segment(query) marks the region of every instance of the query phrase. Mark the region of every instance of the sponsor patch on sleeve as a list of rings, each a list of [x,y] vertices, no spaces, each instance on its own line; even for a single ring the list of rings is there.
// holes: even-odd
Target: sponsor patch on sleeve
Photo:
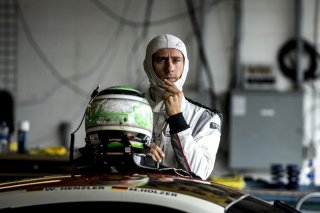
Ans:
[[[220,125],[217,124],[213,122],[210,123],[210,128],[215,129],[216,129],[220,132],[221,132]]]

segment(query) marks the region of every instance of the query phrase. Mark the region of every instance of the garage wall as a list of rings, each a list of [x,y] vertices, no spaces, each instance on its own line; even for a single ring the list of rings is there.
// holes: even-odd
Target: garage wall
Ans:
[[[198,92],[200,87],[206,91],[213,89],[218,98],[218,108],[226,114],[227,97],[232,86],[231,79],[236,74],[233,65],[235,25],[241,24],[240,41],[240,65],[255,64],[266,64],[272,66],[277,76],[276,90],[286,91],[293,88],[292,82],[283,76],[277,65],[276,55],[281,45],[295,34],[294,11],[294,0],[243,0],[240,23],[235,18],[235,0],[193,1],[203,17],[203,36],[205,51],[214,81],[208,83],[208,76],[200,65],[197,41],[193,33],[186,1],[156,0],[152,1],[144,0],[59,0],[55,1],[45,0],[18,0],[17,4],[18,8],[18,37],[17,84],[15,96],[16,108],[16,121],[29,120],[31,124],[28,148],[41,148],[64,143],[59,136],[59,125],[67,124],[68,132],[75,130],[80,122],[92,91],[99,84],[104,88],[115,85],[128,85],[144,91],[148,83],[142,65],[145,47],[150,39],[161,33],[168,33],[176,35],[183,39],[187,45],[190,62],[190,72],[184,88],[186,96],[199,100]],[[318,39],[313,36],[318,27],[314,25],[316,0],[303,1],[302,15],[302,34],[309,41],[318,45]],[[227,168],[225,164],[228,157],[227,129],[225,129],[217,161],[217,171],[223,171]],[[84,124],[76,135],[76,147],[84,146]],[[315,139],[319,140],[319,127]],[[207,104],[207,99],[200,99]],[[311,114],[306,113],[306,118]]]

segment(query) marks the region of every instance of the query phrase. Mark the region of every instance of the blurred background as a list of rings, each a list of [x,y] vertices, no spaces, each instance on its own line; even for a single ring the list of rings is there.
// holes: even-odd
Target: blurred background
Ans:
[[[5,92],[1,100],[1,112],[10,124],[11,140],[13,145],[17,140],[20,121],[28,121],[30,126],[28,133],[27,150],[61,146],[69,149],[71,132],[75,131],[80,124],[92,92],[99,85],[103,88],[118,85],[127,85],[143,91],[148,87],[148,80],[142,66],[146,45],[152,38],[160,34],[167,33],[178,36],[186,43],[190,64],[189,74],[183,89],[186,96],[205,105],[220,110],[224,116],[221,141],[213,175],[238,174],[264,178],[270,181],[270,168],[273,164],[296,165],[300,168],[308,167],[310,160],[316,165],[316,183],[320,185],[320,144],[319,65],[319,0],[314,0],[116,0],[0,0],[0,89]],[[75,147],[84,147],[85,128],[83,124],[75,136]]]

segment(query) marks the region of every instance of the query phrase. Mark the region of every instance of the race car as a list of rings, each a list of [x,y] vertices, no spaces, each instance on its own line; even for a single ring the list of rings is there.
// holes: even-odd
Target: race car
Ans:
[[[58,212],[63,210],[65,212],[82,211],[80,212],[96,210],[106,212],[128,210],[128,212],[147,212],[151,211],[199,213],[218,213],[222,212],[231,213],[241,212],[252,213],[270,212],[281,213],[287,213],[300,212],[279,201],[271,203],[229,187],[222,185],[186,176],[179,174],[170,174],[171,171],[162,171],[162,173],[153,171],[143,172],[100,172],[92,173],[92,171],[86,174],[73,174],[57,175],[6,182],[0,184],[0,212],[40,212],[49,211]]]
[[[152,110],[140,93],[132,88],[120,86],[116,86],[105,89],[100,92],[94,91],[85,113],[86,131],[85,146],[79,149],[79,155],[74,158],[74,142],[70,142],[70,161],[74,166],[69,173],[40,177],[28,178],[0,183],[0,212],[39,212],[47,211],[54,212],[93,211],[110,212],[127,210],[129,212],[151,212],[202,213],[237,213],[241,212],[250,213],[272,212],[279,213],[293,213],[300,212],[280,201],[268,202],[233,188],[201,179],[195,174],[179,169],[162,166],[155,162],[148,155],[152,132]]]

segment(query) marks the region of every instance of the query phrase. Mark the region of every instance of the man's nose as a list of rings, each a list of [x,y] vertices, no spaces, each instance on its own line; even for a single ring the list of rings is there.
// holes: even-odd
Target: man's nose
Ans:
[[[166,70],[165,71],[169,73],[169,72],[173,72],[174,70],[174,65],[172,61],[173,60],[168,60],[166,66]]]

